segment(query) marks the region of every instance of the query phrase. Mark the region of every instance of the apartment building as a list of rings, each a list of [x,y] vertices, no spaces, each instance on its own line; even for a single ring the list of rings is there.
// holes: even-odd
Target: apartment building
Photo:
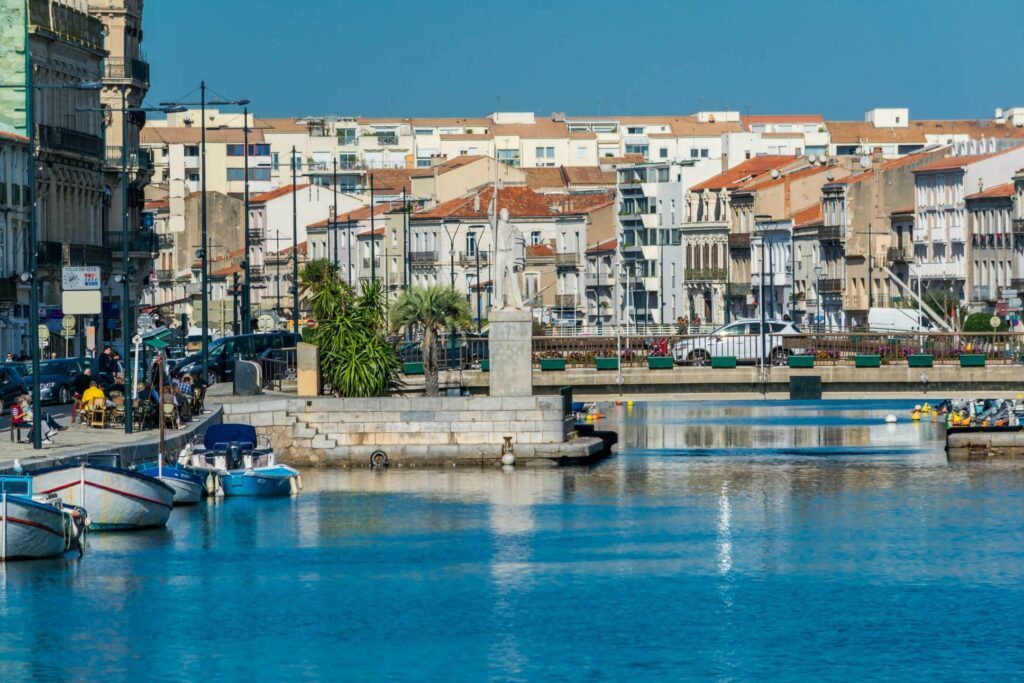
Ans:
[[[368,238],[370,232],[379,232],[387,221],[387,213],[400,208],[400,204],[378,203],[372,207],[366,206],[357,207],[338,214],[336,218],[329,218],[309,224],[306,229],[310,259],[328,259],[337,266],[339,278],[355,286],[362,277],[376,268],[371,268],[368,240],[362,248],[359,248],[364,235]],[[375,252],[378,244],[374,244],[374,256],[380,265],[380,255]],[[367,259],[365,268],[361,265],[363,257]]]
[[[744,228],[753,221],[752,215],[742,214],[736,230],[732,228],[735,217],[731,207],[732,192],[748,182],[781,169],[803,165],[803,161],[788,155],[767,155],[752,157],[727,170],[690,187],[686,194],[681,226],[681,233],[685,256],[684,280],[686,305],[681,314],[690,319],[697,317],[709,324],[722,324],[743,314],[753,302],[750,292],[750,230]]]
[[[28,138],[12,133],[0,132],[0,357],[10,353],[20,354],[28,349],[29,339],[29,289],[22,284],[21,274],[27,271],[29,252],[28,237],[30,196],[28,174]]]
[[[614,228],[614,199],[611,194],[601,193],[560,195],[541,194],[525,186],[511,186],[498,189],[498,209],[508,208],[511,222],[522,232],[527,245],[526,262],[522,283],[524,295],[534,309],[536,319],[555,324],[575,326],[583,323],[586,294],[583,273],[584,253],[591,235],[599,235],[606,240],[612,236]],[[490,216],[494,187],[489,186],[429,209],[411,214],[409,226],[409,260],[412,284],[416,287],[444,282],[467,294],[482,286],[486,291],[493,280],[493,240]]]
[[[968,301],[971,295],[967,290],[967,257],[966,196],[1005,183],[1024,163],[1024,145],[997,151],[980,151],[979,147],[968,143],[954,145],[950,156],[920,166],[913,171],[915,179],[915,200],[914,233],[915,257],[914,272],[925,282],[925,288],[940,288],[948,290],[959,300]],[[988,144],[989,150],[994,146],[991,140]]]
[[[990,312],[1005,315],[1008,309],[1007,300],[1017,296],[1006,296],[1014,279],[1019,277],[1018,262],[1019,246],[1014,236],[1013,217],[1015,191],[1014,182],[1008,182],[965,196],[967,238],[966,247],[966,289],[968,309],[972,312]]]

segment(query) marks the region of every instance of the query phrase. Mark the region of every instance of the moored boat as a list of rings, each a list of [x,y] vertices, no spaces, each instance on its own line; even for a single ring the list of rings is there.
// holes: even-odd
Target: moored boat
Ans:
[[[171,487],[174,491],[173,500],[173,506],[193,505],[199,503],[206,489],[204,478],[191,470],[175,465],[161,465],[157,463],[150,463],[136,469],[140,473],[155,478]]]
[[[39,559],[58,557],[69,549],[76,548],[82,553],[81,538],[87,524],[87,519],[84,510],[71,506],[66,507],[57,495],[33,496],[31,478],[22,476],[2,476],[0,480],[0,561]]]
[[[167,484],[150,476],[120,468],[86,463],[55,466],[32,472],[34,489],[40,493],[56,493],[67,503],[80,506],[90,511],[92,527],[100,530],[141,529],[166,526],[173,504],[174,490]]]
[[[297,493],[302,489],[300,471],[289,466],[277,463],[275,453],[269,445],[258,446],[256,430],[251,425],[229,423],[211,426],[204,436],[204,449],[195,451],[191,457],[200,459],[210,469],[217,472],[219,487],[225,496],[283,496]]]

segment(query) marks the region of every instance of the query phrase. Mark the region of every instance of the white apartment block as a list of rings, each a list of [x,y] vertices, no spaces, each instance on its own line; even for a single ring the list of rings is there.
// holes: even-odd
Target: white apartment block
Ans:
[[[913,239],[915,247],[914,275],[923,279],[927,288],[939,287],[950,290],[958,300],[968,300],[970,293],[966,291],[967,267],[967,235],[966,196],[1006,182],[1024,163],[1024,146],[980,153],[976,146],[962,143],[953,146],[953,155],[915,169],[915,211]]]
[[[27,270],[29,253],[28,234],[30,192],[28,185],[28,139],[19,135],[0,132],[0,358],[9,353],[19,354],[28,351],[29,337],[29,288],[21,284],[20,275]]]

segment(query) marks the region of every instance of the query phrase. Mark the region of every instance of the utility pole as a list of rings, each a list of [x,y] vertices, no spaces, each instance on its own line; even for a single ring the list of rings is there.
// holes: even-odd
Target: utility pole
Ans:
[[[292,235],[293,239],[292,261],[293,279],[292,288],[293,296],[293,333],[299,334],[299,306],[298,265],[297,221],[297,164],[296,149],[293,145],[292,150],[292,173],[293,217]]]
[[[249,190],[249,171],[248,110],[246,106],[243,110],[244,174],[244,259],[243,263],[245,287],[242,292],[241,328],[243,334],[251,334],[251,292],[251,249],[249,203],[250,199]]]
[[[369,237],[370,243],[370,256],[371,278],[372,283],[376,282],[375,242],[375,200],[374,177],[371,171],[370,176],[370,233]]]

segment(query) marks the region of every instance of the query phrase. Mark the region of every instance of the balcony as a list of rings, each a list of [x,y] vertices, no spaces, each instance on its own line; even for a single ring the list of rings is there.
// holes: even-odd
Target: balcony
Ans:
[[[102,158],[104,154],[104,140],[100,137],[61,127],[39,125],[37,142],[41,148],[75,153],[98,158]]]
[[[472,268],[478,264],[482,267],[489,263],[489,252],[481,250],[474,252],[460,252],[458,259],[459,265],[466,268]]]
[[[913,261],[913,255],[911,250],[907,247],[889,247],[885,253],[885,262],[889,264],[904,263],[909,263]]]
[[[175,245],[175,236],[172,234],[157,234],[157,244],[159,249],[172,249]]]
[[[139,59],[107,58],[104,63],[104,67],[103,78],[115,80],[133,80],[144,84],[148,86],[150,82],[150,68],[148,62]]]
[[[158,283],[163,284],[172,284],[175,279],[174,270],[161,269],[156,271],[155,272],[155,277]]]
[[[371,146],[375,145],[380,146],[394,146],[399,144],[399,137],[395,134],[379,134],[371,133],[362,136],[362,142],[364,146]]]
[[[561,267],[578,267],[580,260],[579,254],[574,252],[561,252],[555,254],[554,261],[556,266]]]
[[[719,282],[726,280],[726,272],[724,268],[686,268],[684,271],[684,281],[689,282]]]
[[[151,150],[138,148],[134,149],[129,148],[127,160],[127,167],[133,169],[145,170],[150,171],[153,167],[153,158]],[[104,165],[106,167],[120,170],[123,166],[124,161],[123,148],[119,146],[105,146]]]
[[[767,272],[764,275],[764,287],[768,288],[773,286],[777,288],[790,286],[792,282],[790,273],[778,272],[773,273]],[[751,275],[751,286],[752,290],[757,291],[761,285],[761,273],[756,272]]]
[[[154,257],[159,250],[158,234],[148,231],[136,231],[129,234],[128,251],[130,256],[145,256]],[[107,232],[106,246],[114,253],[121,254],[123,249],[122,232]]]
[[[262,229],[256,228],[251,228],[248,230],[250,242],[254,244],[258,244],[262,242],[264,238]]]
[[[108,266],[111,259],[110,250],[102,245],[67,243],[52,241],[38,241],[37,259],[40,266],[53,266],[58,268],[64,264],[77,265],[93,265]]]
[[[844,280],[839,278],[827,278],[819,280],[819,289],[822,294],[841,294],[844,290]]]
[[[409,251],[409,260],[412,265],[430,265],[438,263],[438,256],[437,252],[431,251]]]
[[[910,275],[924,279],[954,280],[965,278],[963,263],[952,263],[940,262],[936,263],[915,264]]]
[[[741,249],[750,247],[751,237],[749,233],[730,233],[728,237],[728,243],[730,248],[736,248]]]
[[[1012,221],[1012,234],[1020,236],[1024,236],[1024,218],[1017,218]]]
[[[615,283],[612,274],[606,270],[602,270],[600,274],[596,273],[586,273],[584,279],[585,287],[589,289],[593,288],[614,286]]]
[[[742,283],[729,282],[731,283],[727,283],[727,295],[731,298],[746,298],[751,292],[749,285]]]
[[[993,289],[987,286],[976,286],[972,288],[972,301],[993,301],[997,298]]]
[[[362,260],[362,268],[367,270],[372,269],[381,269],[381,257],[376,256],[371,259],[370,257],[364,257]]]
[[[28,5],[29,13],[29,23],[33,26],[33,30],[44,30],[60,36],[71,42],[82,44],[96,50],[104,50],[104,24],[99,20],[68,4],[60,3],[52,3],[45,0],[31,0]]]
[[[819,241],[824,242],[845,242],[845,226],[823,226],[819,228]]]
[[[576,308],[577,294],[556,294],[554,297],[555,302],[554,303],[555,307],[562,308]]]

